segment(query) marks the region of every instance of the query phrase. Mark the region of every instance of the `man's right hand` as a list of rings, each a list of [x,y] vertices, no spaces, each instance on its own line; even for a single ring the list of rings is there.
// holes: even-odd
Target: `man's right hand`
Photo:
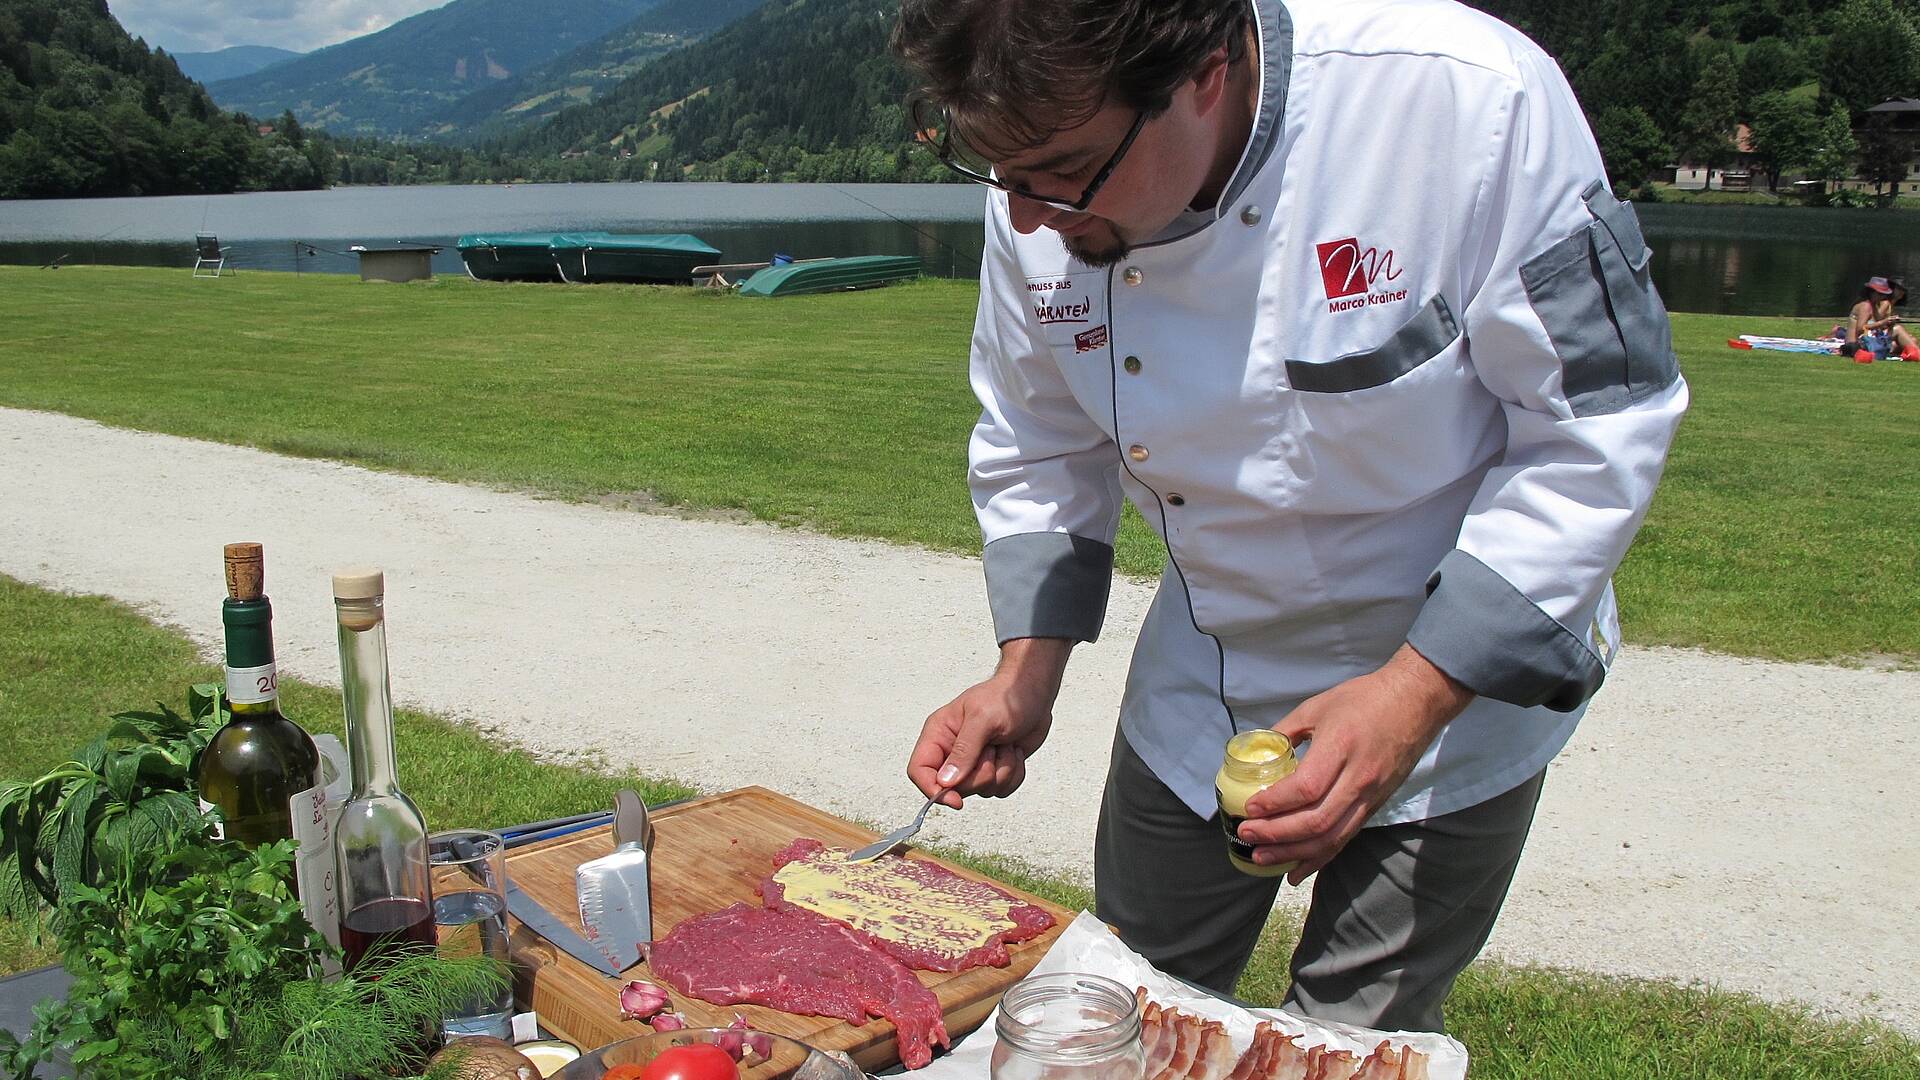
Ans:
[[[1050,730],[1051,712],[1073,642],[1063,638],[1026,638],[1010,640],[1002,646],[1000,662],[993,677],[970,688],[929,716],[911,754],[907,770],[908,778],[929,798],[944,790],[940,803],[960,810],[965,795],[1004,797],[1016,790],[1025,778],[1025,759],[1039,749]]]

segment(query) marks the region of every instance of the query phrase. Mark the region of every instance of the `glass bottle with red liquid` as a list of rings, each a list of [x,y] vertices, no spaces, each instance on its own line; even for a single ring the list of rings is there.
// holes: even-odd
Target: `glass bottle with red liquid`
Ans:
[[[378,569],[353,569],[333,575],[352,790],[335,830],[340,885],[341,940],[346,968],[351,971],[370,955],[405,945],[434,946],[437,937],[433,917],[427,834],[421,813],[397,784],[383,601],[384,575]]]

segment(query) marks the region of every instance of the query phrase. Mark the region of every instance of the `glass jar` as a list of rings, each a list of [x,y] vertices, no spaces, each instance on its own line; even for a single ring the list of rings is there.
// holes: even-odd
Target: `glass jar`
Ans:
[[[1009,989],[1001,1001],[995,1023],[997,1042],[991,1058],[991,1080],[1144,1080],[1145,1060],[1139,1006],[1132,992],[1114,980],[1092,974],[1059,973],[1028,978]]]
[[[1256,729],[1236,734],[1227,743],[1222,767],[1216,778],[1216,792],[1230,863],[1244,873],[1254,876],[1281,876],[1292,870],[1295,863],[1264,865],[1253,862],[1254,846],[1240,839],[1238,829],[1247,820],[1245,803],[1256,794],[1292,774],[1298,765],[1289,738],[1272,729]]]

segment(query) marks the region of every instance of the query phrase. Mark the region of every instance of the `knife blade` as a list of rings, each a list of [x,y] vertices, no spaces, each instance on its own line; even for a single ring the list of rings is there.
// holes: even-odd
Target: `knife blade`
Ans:
[[[537,901],[509,881],[504,892],[509,912],[524,925],[568,955],[606,976],[617,977],[620,972],[589,942],[546,909]]]
[[[642,947],[653,939],[651,908],[649,850],[653,831],[644,802],[633,790],[623,789],[616,794],[612,832],[616,845],[612,854],[582,864],[576,868],[576,895],[581,922],[587,937],[609,962],[623,969],[639,962]]]

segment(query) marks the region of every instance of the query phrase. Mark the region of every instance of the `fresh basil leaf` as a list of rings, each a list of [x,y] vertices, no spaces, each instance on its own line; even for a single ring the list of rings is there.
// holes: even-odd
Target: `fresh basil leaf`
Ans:
[[[58,828],[52,863],[54,884],[62,892],[89,879],[89,857],[90,819],[96,802],[104,792],[99,782],[88,778],[78,782],[63,801],[57,816]]]
[[[118,1038],[88,1042],[75,1051],[71,1059],[74,1064],[79,1065],[116,1052],[121,1044]]]

